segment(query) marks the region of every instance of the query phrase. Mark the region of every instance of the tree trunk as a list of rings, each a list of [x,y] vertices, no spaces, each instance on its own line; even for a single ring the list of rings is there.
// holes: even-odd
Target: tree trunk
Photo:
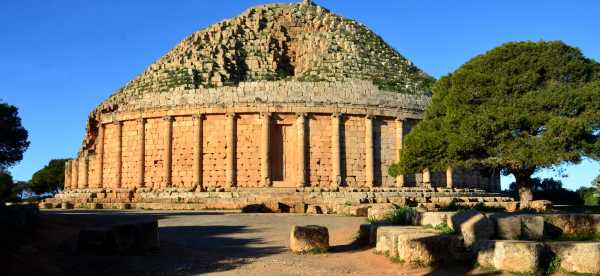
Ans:
[[[516,182],[519,195],[519,199],[522,206],[527,206],[529,202],[533,200],[531,176],[533,174],[533,170],[523,170],[521,171],[513,172],[516,179]]]

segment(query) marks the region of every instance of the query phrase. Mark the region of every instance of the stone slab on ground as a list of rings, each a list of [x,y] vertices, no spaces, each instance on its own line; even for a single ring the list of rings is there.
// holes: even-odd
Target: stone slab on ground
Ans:
[[[594,232],[600,233],[600,214],[543,214],[546,229],[545,229],[548,234],[553,234],[557,235],[564,234],[575,234],[585,232]]]
[[[549,242],[547,244],[552,253],[560,259],[560,267],[561,269],[570,273],[579,273],[600,274],[600,242]]]
[[[367,216],[370,221],[381,221],[386,219],[392,216],[398,209],[395,205],[391,204],[373,204],[367,211]]]
[[[398,236],[398,258],[412,265],[425,266],[444,264],[454,264],[467,262],[473,258],[471,252],[467,250],[460,236],[456,235],[449,235],[431,232],[417,232]]]
[[[327,228],[322,226],[312,225],[304,226],[300,226],[294,225],[290,233],[290,244],[289,246],[292,251],[298,253],[304,253],[316,251],[321,252],[326,252],[329,248],[329,233]]]
[[[434,232],[433,230],[424,228],[419,226],[378,226],[376,232],[376,244],[375,251],[380,254],[383,254],[393,258],[397,257],[398,253],[398,237],[404,235],[409,235],[421,233],[430,233]]]
[[[455,212],[417,212],[415,216],[414,222],[416,225],[420,225],[424,226],[428,225],[433,227],[444,224],[451,225],[451,221],[452,217],[457,213]]]
[[[543,243],[539,242],[508,240],[500,240],[496,241],[480,241],[476,243],[474,247],[477,253],[477,260],[480,265],[486,267],[493,267],[497,269],[514,273],[533,273],[539,269],[545,253],[545,247]]]

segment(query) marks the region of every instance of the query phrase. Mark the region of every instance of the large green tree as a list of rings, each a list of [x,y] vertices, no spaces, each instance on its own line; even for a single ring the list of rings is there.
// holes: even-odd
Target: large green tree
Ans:
[[[407,135],[399,163],[390,168],[390,174],[413,173],[426,168],[444,170],[449,166],[495,168],[515,176],[521,201],[532,200],[531,186],[531,176],[539,169],[567,163],[578,163],[583,157],[600,158],[600,64],[583,56],[581,51],[556,40],[555,42],[513,42],[504,44],[470,60],[454,72],[438,80],[433,87],[432,102],[426,111],[425,118]]]
[[[64,184],[64,176],[65,164],[68,159],[52,159],[46,166],[35,173],[33,175],[29,185],[29,189],[37,194],[52,193],[52,194],[56,193],[63,188]]]
[[[21,120],[18,114],[18,110],[16,107],[0,101],[0,168],[4,169],[15,164],[23,158],[23,154],[29,145],[27,130],[21,125]]]

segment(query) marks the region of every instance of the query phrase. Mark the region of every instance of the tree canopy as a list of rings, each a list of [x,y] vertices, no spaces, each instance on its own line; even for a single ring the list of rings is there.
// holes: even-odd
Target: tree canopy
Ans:
[[[64,185],[64,174],[65,164],[68,159],[54,159],[49,162],[45,167],[34,173],[30,182],[29,187],[32,191],[38,194],[51,193],[55,193],[62,189]]]
[[[0,101],[0,168],[7,168],[22,160],[24,151],[28,148],[29,144],[27,131],[21,124],[21,120],[18,114],[18,110],[16,107]]]
[[[506,174],[512,174],[516,177],[521,201],[531,200],[531,175],[538,169],[566,163],[578,163],[584,157],[600,159],[600,64],[583,56],[579,49],[567,45],[559,41],[543,42],[513,42],[504,44],[472,59],[450,74],[443,77],[434,84],[432,100],[423,120],[407,135],[399,163],[390,167],[390,174],[413,173],[427,168],[445,170],[448,166],[497,168]]]

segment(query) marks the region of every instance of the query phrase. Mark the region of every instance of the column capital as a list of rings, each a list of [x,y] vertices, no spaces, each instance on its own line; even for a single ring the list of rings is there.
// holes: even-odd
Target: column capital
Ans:
[[[173,116],[167,115],[168,116],[164,116],[161,118],[165,121],[168,121],[169,122],[173,121]]]
[[[366,114],[365,117],[365,119],[370,119],[368,120],[374,119],[378,116],[371,114]]]
[[[198,113],[200,114],[196,114],[192,115],[192,120],[194,121],[198,121],[203,120],[203,119],[205,115],[204,113]]]
[[[141,124],[145,123],[146,121],[146,119],[142,117],[138,118],[137,117],[136,121]]]
[[[229,112],[224,115],[228,118],[234,118],[238,115],[234,112]]]
[[[309,113],[305,112],[297,112],[296,115],[298,118],[305,118],[309,116]]]
[[[345,115],[341,112],[333,112],[331,115],[331,117],[336,118],[341,118]]]
[[[114,119],[112,123],[118,126],[122,126],[123,125],[123,121],[118,120]]]
[[[402,122],[406,121],[405,120],[405,118],[400,116],[396,116],[398,117],[395,117],[395,121]]]
[[[262,112],[258,115],[262,118],[267,117],[271,117],[273,114],[270,112]]]

